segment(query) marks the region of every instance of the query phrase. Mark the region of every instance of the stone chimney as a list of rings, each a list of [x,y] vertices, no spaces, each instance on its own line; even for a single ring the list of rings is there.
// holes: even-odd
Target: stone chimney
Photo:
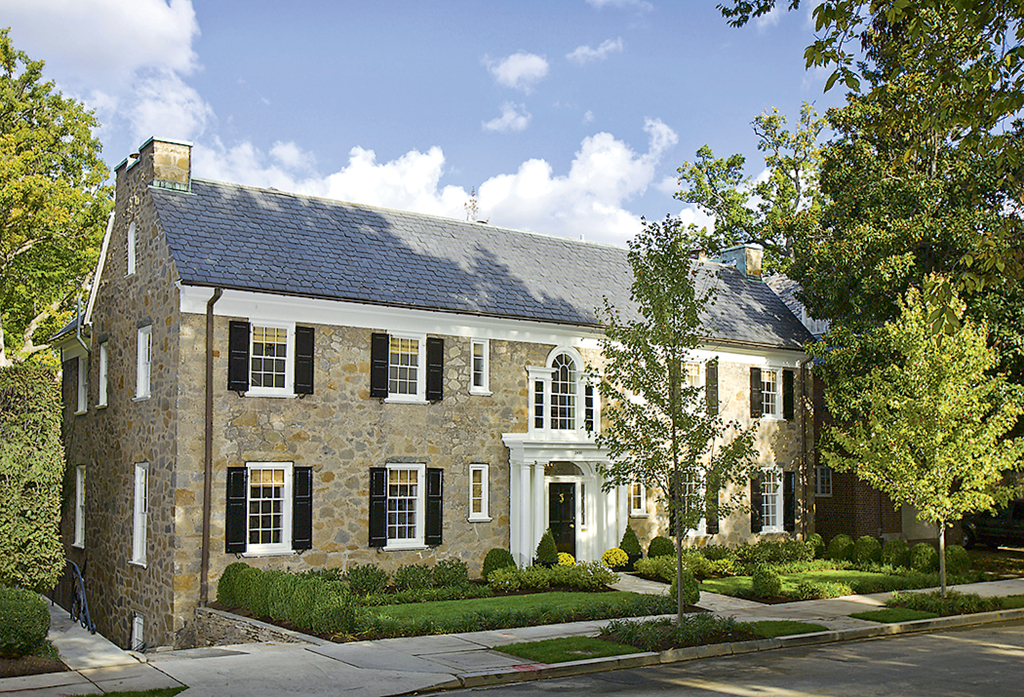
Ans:
[[[762,280],[762,275],[761,271],[763,254],[763,247],[755,243],[745,243],[721,251],[716,261],[725,264],[734,265],[737,270],[746,275],[749,279]]]
[[[169,139],[160,139],[153,137],[141,145],[137,153],[133,154],[114,169],[118,176],[131,170],[141,181],[145,185],[152,184],[160,187],[189,192],[191,181],[191,153],[192,143]]]

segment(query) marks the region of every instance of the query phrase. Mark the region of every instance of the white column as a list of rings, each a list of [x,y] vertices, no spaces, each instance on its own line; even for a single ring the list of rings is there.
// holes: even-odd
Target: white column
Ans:
[[[522,503],[520,497],[520,488],[519,484],[520,474],[520,463],[509,461],[509,535],[509,550],[513,557],[518,562],[519,556],[518,552],[521,546],[520,537],[520,518],[522,514]]]
[[[547,498],[545,495],[545,486],[544,463],[533,463],[533,495],[532,499],[534,528],[534,536],[530,543],[534,546],[528,550],[531,556],[545,530],[545,513],[547,506]]]
[[[517,563],[521,566],[528,565],[531,560],[533,551],[532,546],[536,544],[530,541],[533,539],[532,526],[531,506],[535,504],[531,500],[531,466],[525,462],[520,464],[520,495],[519,499],[520,509],[520,536]]]
[[[618,494],[620,487],[616,487],[605,494],[603,498],[606,520],[606,524],[604,530],[604,549],[614,548],[618,546],[621,535],[620,527],[624,528],[620,523],[618,512]]]

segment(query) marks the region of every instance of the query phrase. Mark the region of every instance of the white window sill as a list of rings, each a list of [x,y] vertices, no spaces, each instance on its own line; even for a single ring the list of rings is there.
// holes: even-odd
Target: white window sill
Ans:
[[[629,517],[633,518],[637,518],[644,519],[649,518],[650,514],[646,512],[636,511],[630,511]]]
[[[763,527],[759,534],[780,534],[786,531],[781,527]]]
[[[420,551],[429,549],[429,547],[421,543],[400,546],[388,545],[380,549],[385,552],[414,551]]]
[[[75,416],[79,416],[84,415],[88,413],[88,409],[85,410],[73,412]]]
[[[832,494],[831,493],[827,494],[823,494],[815,493],[815,498],[832,498]]]
[[[142,561],[132,560],[128,562],[129,566],[133,566],[139,568],[144,569],[148,568],[146,562]]]
[[[252,551],[243,552],[241,556],[245,558],[280,556],[295,556],[295,551],[291,549],[282,549],[280,550]]]
[[[244,393],[244,397],[265,397],[274,398],[293,399],[298,396],[294,393],[280,391],[276,391],[270,392],[271,391],[254,390],[250,389]]]
[[[762,421],[777,422],[783,422],[788,421],[781,416],[772,414],[765,414],[760,417]]]
[[[485,390],[478,388],[470,388],[470,395],[477,396],[489,396],[493,395],[493,391]]]
[[[151,395],[147,394],[148,395],[138,395],[132,398],[132,401],[135,402],[148,401],[146,400],[150,399]]]
[[[390,396],[384,399],[384,403],[395,404],[404,404],[427,405],[431,403],[424,399],[416,398],[394,397]]]
[[[475,523],[487,523],[493,520],[491,517],[472,516],[467,518],[468,522]]]
[[[105,404],[99,404],[95,405],[96,410],[106,409],[108,405],[109,404],[103,403]]]
[[[85,545],[84,542],[80,543],[76,542],[71,544],[72,547],[78,549],[85,549]]]

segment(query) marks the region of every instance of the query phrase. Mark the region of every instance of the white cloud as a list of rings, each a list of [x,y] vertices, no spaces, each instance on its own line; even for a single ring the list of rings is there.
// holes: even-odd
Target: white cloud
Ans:
[[[531,93],[534,85],[546,77],[549,71],[549,65],[545,58],[537,55],[523,52],[518,52],[496,62],[485,56],[483,62],[499,84],[503,86],[521,90],[527,94]]]
[[[532,117],[523,104],[516,105],[510,102],[505,102],[501,107],[501,116],[495,118],[482,124],[483,129],[488,131],[503,132],[520,132],[526,129]]]
[[[602,42],[598,48],[594,49],[587,45],[580,46],[570,53],[566,55],[566,58],[581,65],[594,60],[603,60],[612,52],[623,52],[623,43],[621,37],[613,40],[609,39]]]
[[[283,166],[293,171],[306,170],[312,170],[315,164],[315,158],[311,153],[307,153],[301,150],[298,145],[293,142],[283,142],[279,141],[274,143],[270,151],[270,156]]]
[[[168,71],[160,71],[150,76],[139,80],[133,84],[134,94],[125,106],[133,135],[140,143],[151,135],[188,140],[200,135],[213,115],[212,109],[193,88],[189,86],[175,73]]]
[[[783,13],[787,11],[784,7],[780,7],[777,3],[769,12],[759,17],[754,20],[755,25],[759,33],[763,33],[769,28],[777,25]]]
[[[599,9],[608,6],[619,8],[627,8],[634,7],[642,11],[649,11],[653,9],[653,5],[645,0],[587,0],[588,4]]]
[[[591,123],[595,120],[595,116],[591,110],[585,111],[582,121],[582,123],[586,125]]]

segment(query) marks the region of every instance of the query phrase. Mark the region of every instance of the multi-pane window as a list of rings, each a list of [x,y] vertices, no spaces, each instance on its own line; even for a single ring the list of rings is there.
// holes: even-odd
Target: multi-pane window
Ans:
[[[762,369],[761,373],[762,389],[762,411],[765,416],[774,416],[779,414],[779,394],[780,390],[779,381],[779,371],[771,369]]]
[[[630,486],[629,501],[630,499],[630,515],[634,517],[643,516],[647,516],[646,501],[646,488],[642,482],[633,482]]]
[[[420,341],[417,339],[392,336],[390,340],[389,369],[389,395],[406,395],[415,396],[419,394],[419,365]]]
[[[137,373],[136,398],[141,399],[150,397],[151,364],[152,360],[152,325],[139,328],[137,342]]]
[[[576,428],[577,369],[574,360],[568,354],[558,354],[552,364],[551,393],[551,428],[555,430],[568,430]]]
[[[99,347],[99,353],[98,360],[99,366],[97,403],[97,407],[103,407],[107,405],[108,380],[108,347],[107,342],[102,342]]]
[[[145,463],[136,463],[135,468],[135,478],[134,501],[132,558],[132,563],[145,565],[146,561],[148,510],[148,483],[149,465]]]
[[[688,363],[684,365],[683,374],[683,382],[689,387],[700,387],[700,365],[698,364]]]
[[[544,382],[540,380],[536,380],[534,387],[534,424],[535,428],[544,429],[544,415],[545,395]]]
[[[287,329],[278,327],[269,327],[253,326],[251,334],[252,338],[250,358],[251,364],[250,374],[251,386],[257,388],[262,387],[284,389],[286,382],[287,347]]]
[[[762,531],[769,532],[782,530],[782,479],[781,472],[777,469],[769,469],[764,471],[761,481],[762,509]]]
[[[387,472],[387,509],[386,532],[389,546],[406,546],[421,545],[423,540],[422,512],[424,488],[423,484],[424,468],[421,464],[413,466],[389,466]]]
[[[489,520],[488,509],[488,464],[470,464],[470,520]]]
[[[821,497],[828,497],[832,496],[832,469],[824,465],[817,465],[815,468],[815,495]]]
[[[85,356],[77,358],[77,393],[76,414],[84,414],[87,410],[88,378],[88,370],[87,372],[88,360]]]
[[[143,615],[135,614],[132,619],[130,642],[131,650],[140,652],[145,650],[146,647],[144,635],[144,620]]]
[[[471,393],[478,394],[489,394],[489,342],[486,340],[472,340],[471,345],[472,354],[471,356],[472,364]]]
[[[287,544],[286,530],[287,518],[286,513],[288,468],[265,464],[249,465],[248,508],[248,551],[253,552],[265,551]]]
[[[74,540],[73,545],[77,547],[83,547],[85,535],[85,499],[86,465],[77,465],[76,471],[75,508],[74,531]]]
[[[595,393],[594,386],[588,383],[584,388],[584,427],[589,431],[594,431],[595,397]]]

